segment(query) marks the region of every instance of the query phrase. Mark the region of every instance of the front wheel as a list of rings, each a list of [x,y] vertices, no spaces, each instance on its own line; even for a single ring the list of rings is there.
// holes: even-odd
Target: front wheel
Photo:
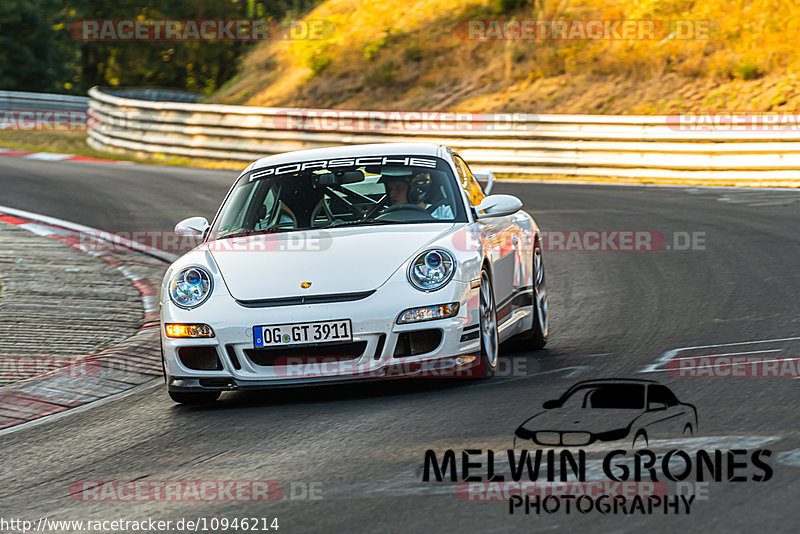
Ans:
[[[484,268],[481,273],[480,288],[479,318],[480,328],[480,359],[476,374],[477,378],[488,378],[494,376],[497,365],[499,340],[498,335],[495,302],[491,280],[488,272]]]
[[[169,395],[175,403],[191,405],[212,403],[217,400],[222,392],[216,391],[182,392],[178,392],[168,391]]]

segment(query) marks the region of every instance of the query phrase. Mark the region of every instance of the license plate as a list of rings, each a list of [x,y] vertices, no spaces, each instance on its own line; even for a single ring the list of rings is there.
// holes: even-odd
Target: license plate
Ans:
[[[351,321],[349,319],[341,320],[305,323],[293,323],[278,325],[256,326],[253,330],[255,348],[333,342],[352,341]]]

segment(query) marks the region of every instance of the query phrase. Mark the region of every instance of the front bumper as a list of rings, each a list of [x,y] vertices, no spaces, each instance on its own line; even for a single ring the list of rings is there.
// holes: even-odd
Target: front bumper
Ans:
[[[161,303],[161,335],[168,390],[173,391],[237,390],[411,377],[469,377],[479,363],[478,308],[478,291],[467,282],[453,281],[443,289],[430,293],[417,292],[406,283],[388,283],[371,295],[358,301],[267,307],[246,307],[239,304],[222,289],[194,311],[180,309],[167,300]],[[350,318],[352,325],[354,354],[330,359],[325,352],[335,344],[312,345],[314,357],[272,356],[281,349],[270,349],[270,358],[264,358],[264,351],[254,349],[253,326],[324,321]],[[396,320],[401,312],[410,308],[450,303],[459,302],[459,313],[452,318],[397,325]],[[177,353],[183,347],[205,347],[216,352],[219,369],[200,370],[189,368]],[[216,337],[199,339],[177,339],[165,337],[164,323],[202,323],[211,326]],[[422,353],[405,350],[405,334],[433,329],[442,333],[439,342]]]

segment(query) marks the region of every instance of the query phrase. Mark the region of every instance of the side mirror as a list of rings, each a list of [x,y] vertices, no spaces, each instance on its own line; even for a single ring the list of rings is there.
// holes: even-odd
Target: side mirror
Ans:
[[[514,214],[522,208],[522,202],[516,197],[509,195],[499,194],[485,197],[476,208],[478,218],[497,217],[505,216]]]
[[[648,404],[647,411],[659,411],[666,410],[667,406],[666,403],[660,402],[649,402]]]
[[[175,234],[193,236],[200,238],[204,237],[205,232],[209,227],[209,223],[205,217],[191,217],[178,222],[174,228]]]
[[[495,178],[492,170],[485,170],[473,169],[473,176],[480,182],[486,182],[485,186],[482,185],[485,194],[488,196],[493,188]]]
[[[560,407],[559,401],[557,400],[549,400],[543,403],[543,408],[546,409],[552,409]]]

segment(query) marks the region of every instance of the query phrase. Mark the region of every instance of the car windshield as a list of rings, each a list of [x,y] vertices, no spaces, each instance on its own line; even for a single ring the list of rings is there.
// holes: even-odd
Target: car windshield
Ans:
[[[216,239],[264,232],[294,231],[347,226],[467,221],[465,211],[456,180],[447,163],[440,158],[416,156],[369,156],[293,163],[255,169],[241,176],[222,207],[211,232]]]
[[[562,404],[563,407],[568,407],[594,409],[635,409],[640,410],[644,408],[645,396],[645,390],[644,385],[638,384],[594,384],[580,387],[572,391]]]

